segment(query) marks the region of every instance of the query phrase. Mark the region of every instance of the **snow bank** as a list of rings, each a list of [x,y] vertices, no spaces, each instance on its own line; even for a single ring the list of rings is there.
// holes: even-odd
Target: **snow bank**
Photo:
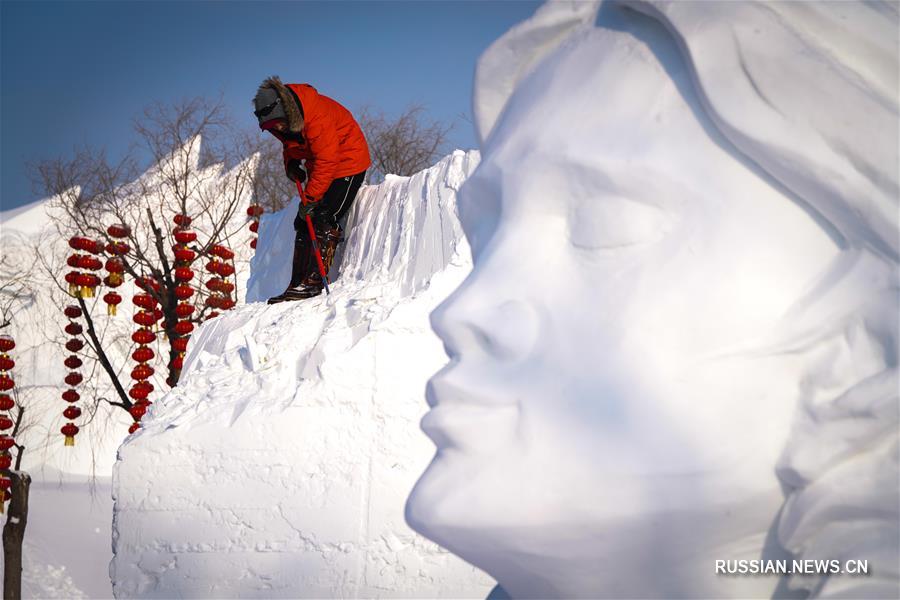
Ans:
[[[455,153],[421,174],[362,189],[349,218],[351,227],[331,296],[277,305],[249,303],[204,324],[193,337],[179,385],[154,405],[141,431],[122,445],[114,472],[114,558],[110,569],[117,597],[483,597],[493,584],[484,574],[411,531],[403,520],[403,503],[416,477],[430,459],[433,448],[416,425],[426,408],[421,399],[427,377],[445,361],[441,344],[429,330],[427,314],[471,269],[455,213],[455,191],[477,164],[477,153]],[[255,303],[283,290],[292,246],[294,206],[262,219],[259,245],[248,287],[248,300]]]

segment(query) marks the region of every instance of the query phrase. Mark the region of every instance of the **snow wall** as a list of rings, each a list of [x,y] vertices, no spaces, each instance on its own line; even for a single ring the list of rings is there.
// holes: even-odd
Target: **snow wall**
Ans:
[[[485,597],[494,583],[485,574],[409,529],[402,516],[405,498],[435,451],[417,424],[427,408],[423,395],[426,379],[447,361],[440,342],[430,329],[427,315],[471,270],[470,254],[456,217],[456,190],[478,163],[478,152],[457,152],[410,178],[389,177],[382,185],[363,187],[349,216],[349,231],[330,296],[269,306],[263,300],[282,291],[288,278],[296,204],[262,219],[258,251],[251,264],[246,304],[203,325],[193,336],[179,385],[155,404],[141,431],[122,444],[114,471],[113,559],[110,572],[116,597]]]

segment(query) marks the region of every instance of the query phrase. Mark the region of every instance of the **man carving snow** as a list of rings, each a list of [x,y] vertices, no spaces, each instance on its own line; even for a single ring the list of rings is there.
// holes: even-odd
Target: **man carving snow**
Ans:
[[[264,79],[253,100],[255,113],[261,129],[270,133],[282,142],[285,170],[289,179],[305,184],[306,204],[301,204],[294,225],[296,231],[291,280],[285,292],[270,299],[270,303],[309,298],[321,293],[324,283],[319,272],[305,217],[311,215],[326,272],[330,269],[337,246],[344,236],[339,221],[348,211],[360,187],[371,161],[367,144],[362,131],[350,112],[335,100],[321,94],[310,84],[283,84],[277,76]]]

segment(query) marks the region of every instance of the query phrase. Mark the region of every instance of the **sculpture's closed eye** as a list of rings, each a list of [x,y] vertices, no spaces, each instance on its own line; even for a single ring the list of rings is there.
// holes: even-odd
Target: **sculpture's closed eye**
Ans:
[[[568,218],[568,230],[570,243],[577,248],[593,250],[609,250],[653,243],[662,239],[671,229],[672,217],[664,210],[655,206],[615,195],[605,195],[601,197],[586,199],[571,208]]]

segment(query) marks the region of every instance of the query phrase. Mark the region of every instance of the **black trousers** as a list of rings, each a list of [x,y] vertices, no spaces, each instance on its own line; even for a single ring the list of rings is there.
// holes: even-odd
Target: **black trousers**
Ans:
[[[354,175],[335,179],[316,206],[312,219],[319,243],[321,248],[325,231],[339,229],[339,222],[349,211],[365,177],[365,171]],[[299,286],[309,275],[318,272],[318,267],[305,219],[298,214],[294,221],[294,228],[296,233],[291,283],[291,287]]]
[[[338,223],[349,210],[360,188],[365,176],[366,171],[353,175],[334,179],[324,195],[318,203],[315,211],[312,216],[313,223],[317,231],[323,228],[332,229],[338,226]],[[298,214],[294,222],[294,227],[298,234],[307,235],[307,226],[305,222]]]

